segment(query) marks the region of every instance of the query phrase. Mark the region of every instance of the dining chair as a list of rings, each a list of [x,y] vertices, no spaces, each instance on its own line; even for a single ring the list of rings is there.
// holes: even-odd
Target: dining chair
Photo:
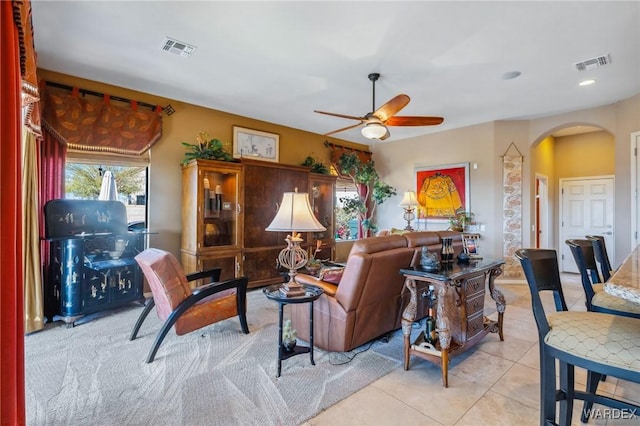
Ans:
[[[603,236],[593,235],[587,235],[586,238],[587,240],[591,241],[593,247],[594,253],[595,258],[598,263],[600,267],[600,272],[605,282],[609,280],[613,272],[606,248],[605,240]]]
[[[514,255],[520,260],[531,294],[532,308],[538,332],[540,360],[540,425],[571,425],[574,399],[584,401],[582,421],[586,423],[589,419],[591,406],[595,403],[632,413],[639,412],[640,406],[596,393],[601,376],[606,375],[633,382],[640,383],[640,319],[587,311],[569,311],[563,294],[556,251],[549,249],[520,249]],[[575,366],[587,370],[587,383],[585,391],[575,390]],[[542,292],[552,292],[555,310],[547,312],[541,298]],[[556,359],[559,366],[559,382],[556,386]],[[558,420],[556,424],[556,406],[560,407]]]
[[[181,335],[225,319],[238,315],[243,333],[249,333],[246,317],[246,295],[248,280],[245,276],[217,283],[221,270],[218,268],[186,275],[176,258],[170,253],[159,249],[149,248],[138,254],[135,258],[147,279],[153,295],[138,318],[129,339],[134,341],[142,324],[155,305],[158,317],[164,322],[150,350],[146,362],[152,363],[158,349],[170,329],[174,326],[176,335]],[[189,281],[202,280],[209,278],[210,283],[191,289]]]
[[[570,239],[565,242],[569,247],[581,276],[581,281],[585,294],[587,311],[608,313],[617,315],[640,318],[640,304],[609,294],[605,291],[597,268],[592,241],[584,239]]]

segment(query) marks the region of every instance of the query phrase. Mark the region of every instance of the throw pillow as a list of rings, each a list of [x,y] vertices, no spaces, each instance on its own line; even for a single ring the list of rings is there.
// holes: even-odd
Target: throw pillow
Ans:
[[[327,268],[323,268],[320,272],[318,278],[323,281],[338,285],[341,279],[345,267],[329,267]]]
[[[401,235],[406,233],[409,232],[409,231],[392,227],[390,231],[390,234],[394,234]]]

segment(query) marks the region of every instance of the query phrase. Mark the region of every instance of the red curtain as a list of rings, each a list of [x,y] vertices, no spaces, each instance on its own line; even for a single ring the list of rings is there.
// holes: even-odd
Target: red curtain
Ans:
[[[66,152],[66,147],[62,144],[49,132],[45,129],[43,132],[43,138],[39,145],[39,162],[38,166],[39,174],[39,189],[40,235],[42,238],[45,234],[44,206],[48,200],[63,198],[64,194],[64,175]],[[41,256],[43,283],[46,289],[48,281],[48,277],[50,246],[48,241],[42,240],[41,245]]]
[[[0,275],[2,279],[0,283],[0,381],[0,420],[3,425],[25,425],[24,331],[22,256],[21,168],[21,154],[20,150],[21,138],[21,83],[19,41],[18,28],[14,19],[13,2],[0,1],[0,105],[0,180],[2,187],[0,194]]]

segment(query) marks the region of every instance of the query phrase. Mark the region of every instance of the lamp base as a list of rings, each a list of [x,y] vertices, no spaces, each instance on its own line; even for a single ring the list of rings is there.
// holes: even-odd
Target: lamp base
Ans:
[[[288,235],[286,239],[287,245],[279,254],[278,259],[279,264],[289,269],[289,281],[283,285],[280,291],[283,297],[295,297],[302,296],[306,294],[304,287],[295,281],[296,271],[301,268],[306,264],[308,257],[306,250],[300,247],[300,242],[304,241],[300,236],[300,234],[294,231],[292,235]]]
[[[280,292],[283,296],[288,298],[295,297],[304,296],[306,293],[303,286],[291,279],[290,281],[285,284],[280,288]]]
[[[413,208],[405,208],[405,212],[403,216],[404,219],[407,223],[406,227],[403,229],[408,231],[412,231],[414,230],[411,225],[411,221],[415,219],[415,216],[413,212]]]

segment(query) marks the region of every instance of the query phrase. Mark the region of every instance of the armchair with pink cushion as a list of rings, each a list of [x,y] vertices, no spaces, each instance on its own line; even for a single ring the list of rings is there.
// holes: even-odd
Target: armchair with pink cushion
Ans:
[[[131,333],[130,340],[134,340],[142,324],[155,305],[158,317],[164,322],[150,350],[146,362],[152,362],[159,347],[170,329],[175,326],[176,335],[181,335],[225,319],[238,315],[243,333],[249,333],[246,317],[246,295],[248,280],[245,276],[217,283],[220,275],[220,268],[186,275],[178,261],[171,253],[153,247],[142,252],[135,257],[150,286],[153,296],[148,302],[138,319]],[[211,283],[191,289],[189,281],[210,278]]]

